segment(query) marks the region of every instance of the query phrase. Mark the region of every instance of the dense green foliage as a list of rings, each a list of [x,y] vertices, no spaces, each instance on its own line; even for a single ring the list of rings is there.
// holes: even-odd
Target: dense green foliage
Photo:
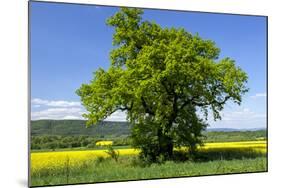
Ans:
[[[196,146],[202,142],[202,131],[206,130],[208,113],[212,113],[215,120],[220,119],[220,112],[228,100],[238,104],[242,102],[242,95],[249,90],[246,88],[247,74],[235,65],[235,61],[229,57],[218,59],[220,50],[213,41],[202,39],[198,34],[193,35],[182,28],[164,28],[153,22],[142,20],[143,10],[131,8],[121,8],[121,10],[107,20],[108,25],[114,27],[113,43],[116,47],[110,52],[111,64],[107,70],[100,68],[94,73],[94,77],[89,84],[84,84],[76,91],[88,113],[84,114],[88,125],[95,124],[104,119],[114,112],[120,110],[126,111],[128,119],[133,126],[132,131],[133,147],[142,149],[141,155],[153,161],[162,156],[167,159],[172,158],[174,146],[188,146],[191,153],[195,152]],[[204,119],[198,116],[198,110],[204,115]]]
[[[267,161],[265,157],[257,155],[250,155],[242,160],[233,158],[232,160],[225,160],[223,155],[219,155],[221,156],[215,160],[211,160],[207,162],[203,161],[191,162],[181,162],[169,161],[159,164],[153,164],[150,166],[142,166],[142,162],[135,157],[123,156],[119,158],[118,162],[110,158],[99,158],[94,161],[89,160],[89,163],[85,163],[84,168],[71,168],[67,170],[51,172],[46,172],[43,174],[32,174],[32,186],[67,184],[86,183],[96,182],[117,181],[161,178],[175,177],[192,176],[223,174],[233,173],[254,172],[262,172],[267,171]],[[243,152],[239,154],[238,153],[234,156],[243,156]]]

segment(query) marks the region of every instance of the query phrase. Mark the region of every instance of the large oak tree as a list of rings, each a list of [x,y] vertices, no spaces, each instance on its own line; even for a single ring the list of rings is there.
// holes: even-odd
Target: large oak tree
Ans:
[[[158,157],[172,158],[174,147],[188,146],[190,154],[195,152],[197,145],[201,143],[203,130],[207,127],[206,120],[211,112],[215,120],[221,119],[220,113],[223,109],[226,102],[230,100],[240,105],[242,96],[248,90],[246,86],[247,74],[235,65],[235,61],[229,57],[218,60],[220,51],[213,41],[200,38],[198,34],[193,35],[182,28],[164,28],[153,22],[142,20],[143,10],[132,8],[121,8],[121,10],[107,20],[107,24],[114,27],[113,43],[115,47],[110,53],[111,65],[107,70],[100,68],[94,73],[94,77],[89,84],[84,84],[76,91],[88,113],[83,116],[88,120],[86,124],[91,125],[103,120],[114,112],[119,110],[127,112],[127,118],[132,126],[133,146],[141,149],[141,156],[147,158],[152,161],[156,161]]]

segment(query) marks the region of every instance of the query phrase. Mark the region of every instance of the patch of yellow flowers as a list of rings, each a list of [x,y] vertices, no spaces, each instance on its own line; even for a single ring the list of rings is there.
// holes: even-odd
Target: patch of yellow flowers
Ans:
[[[94,144],[97,146],[108,146],[113,145],[113,141],[99,141]]]
[[[108,157],[108,155],[105,151],[107,150],[87,150],[85,151],[67,151],[49,152],[31,153],[31,175],[38,172],[49,171],[47,172],[62,170],[67,168],[65,167],[72,167],[79,168],[90,163],[98,157]],[[245,142],[231,142],[211,143],[207,143],[203,146],[198,149],[200,150],[223,149],[235,149],[233,148],[241,149],[245,149],[249,148],[259,152],[266,153],[266,141],[249,141]],[[120,155],[135,155],[139,153],[139,150],[133,149],[116,149]]]

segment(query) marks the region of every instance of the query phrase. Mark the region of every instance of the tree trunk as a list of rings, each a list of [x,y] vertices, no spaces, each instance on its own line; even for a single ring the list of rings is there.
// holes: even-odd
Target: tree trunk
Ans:
[[[172,138],[164,134],[163,135],[162,129],[158,129],[158,134],[159,150],[159,156],[161,155],[163,156],[165,160],[170,159],[172,158],[173,154],[173,142]]]

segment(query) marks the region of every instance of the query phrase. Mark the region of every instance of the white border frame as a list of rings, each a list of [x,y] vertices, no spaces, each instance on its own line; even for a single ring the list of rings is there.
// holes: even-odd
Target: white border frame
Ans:
[[[281,131],[280,118],[280,98],[281,94],[280,89],[280,65],[279,61],[280,47],[280,9],[277,1],[271,0],[226,0],[222,1],[212,0],[171,0],[140,0],[136,1],[114,0],[63,0],[64,2],[97,4],[127,6],[198,11],[243,14],[268,15],[269,32],[268,35],[269,39],[268,70],[268,84],[269,98],[268,102],[269,112],[268,116],[269,138],[269,172],[267,173],[213,176],[194,178],[183,178],[139,181],[112,183],[95,184],[68,186],[69,187],[79,187],[94,186],[99,188],[104,187],[149,187],[169,187],[173,186],[184,187],[199,187],[217,188],[226,186],[230,188],[245,187],[264,187],[279,184],[281,166],[280,163],[280,136]],[[0,163],[1,168],[0,175],[2,181],[0,183],[1,187],[26,187],[27,185],[27,124],[28,104],[27,100],[28,96],[27,89],[28,91],[27,40],[27,0],[10,0],[1,3],[0,19],[1,29],[0,39],[1,43],[0,68],[0,83],[1,87],[0,102],[1,106],[0,111],[2,122],[1,148]]]

